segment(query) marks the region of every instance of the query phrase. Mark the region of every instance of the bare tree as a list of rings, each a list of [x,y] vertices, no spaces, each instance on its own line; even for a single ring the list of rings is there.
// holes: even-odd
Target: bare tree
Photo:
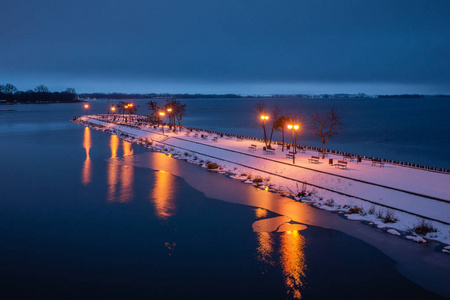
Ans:
[[[257,102],[255,105],[255,108],[258,120],[257,125],[263,128],[263,137],[266,147],[268,146],[267,141],[266,122],[268,119],[267,111],[266,110],[266,106],[264,102],[262,100],[261,102]]]
[[[275,129],[275,125],[280,116],[281,112],[281,111],[278,104],[276,104],[271,110],[271,114],[270,118],[271,124],[271,128],[270,137],[268,143],[268,148],[271,148],[272,139],[273,137],[273,133]]]
[[[343,113],[332,108],[330,110],[323,113],[319,113],[309,114],[311,121],[312,133],[317,136],[321,138],[322,142],[322,158],[325,158],[325,144],[334,136],[338,134],[344,128],[342,120],[343,116]]]
[[[162,108],[158,106],[157,102],[153,101],[149,101],[148,103],[150,112],[151,112],[150,117],[151,122],[155,123],[159,121],[159,113],[161,109]]]
[[[281,114],[283,115],[280,115],[274,124],[274,126],[275,130],[280,131],[281,131],[282,135],[282,150],[284,153],[284,135],[286,128],[287,125],[290,119],[287,115]]]

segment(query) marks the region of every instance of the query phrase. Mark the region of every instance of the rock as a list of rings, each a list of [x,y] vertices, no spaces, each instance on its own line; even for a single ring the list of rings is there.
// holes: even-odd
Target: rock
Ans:
[[[419,236],[406,236],[406,239],[416,241],[414,242],[421,243],[426,243],[427,241],[421,237]]]
[[[393,229],[390,229],[386,231],[391,234],[396,236],[400,236],[401,235],[397,230]]]

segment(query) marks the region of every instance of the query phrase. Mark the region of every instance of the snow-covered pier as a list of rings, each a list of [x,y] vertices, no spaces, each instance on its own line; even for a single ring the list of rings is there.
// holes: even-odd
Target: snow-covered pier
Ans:
[[[296,154],[295,165],[280,148],[269,154],[263,151],[264,142],[211,134],[184,128],[176,132],[165,129],[164,134],[161,127],[145,124],[113,122],[103,116],[82,116],[76,120],[97,129],[124,136],[137,142],[157,147],[161,150],[194,163],[200,162],[206,166],[207,161],[217,163],[221,169],[236,178],[251,184],[257,177],[259,187],[272,191],[280,191],[294,196],[323,209],[345,212],[350,211],[348,218],[368,221],[380,227],[393,228],[402,231],[407,231],[416,225],[423,218],[439,231],[430,233],[425,236],[450,244],[450,174],[413,168],[387,163],[382,167],[372,165],[372,161],[364,159],[360,162],[347,160],[347,168],[341,169],[329,164],[331,158],[334,162],[344,159],[342,155],[332,154],[316,163],[309,162],[311,156],[317,155],[317,151],[309,150]],[[355,207],[362,209],[355,212],[348,209]],[[388,217],[392,217],[397,222],[391,223]]]

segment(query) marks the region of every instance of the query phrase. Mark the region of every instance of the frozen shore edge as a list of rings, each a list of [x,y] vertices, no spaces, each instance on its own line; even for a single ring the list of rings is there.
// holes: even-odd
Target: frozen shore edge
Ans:
[[[412,232],[412,228],[421,222],[421,218],[404,210],[391,209],[387,210],[381,205],[374,204],[355,197],[348,197],[338,190],[334,191],[317,189],[311,184],[304,185],[300,188],[297,180],[281,173],[277,174],[271,173],[269,178],[264,170],[256,168],[260,162],[256,159],[247,158],[247,163],[234,163],[229,159],[221,158],[206,151],[199,151],[198,147],[191,147],[185,144],[180,145],[166,142],[173,137],[167,133],[163,135],[152,127],[138,128],[128,125],[105,122],[94,116],[85,116],[74,119],[75,122],[83,124],[97,130],[117,135],[122,139],[142,145],[157,151],[165,153],[176,159],[182,159],[206,168],[206,162],[216,162],[220,167],[214,171],[246,183],[250,183],[269,192],[278,192],[287,197],[310,204],[318,208],[339,213],[351,220],[358,220],[389,233],[395,232],[397,236],[414,241],[418,243],[423,243],[430,239],[449,245],[450,241],[450,226],[441,222],[433,221],[426,221],[438,231],[420,235]],[[398,221],[391,223],[382,221],[381,215],[390,213]],[[248,179],[250,174],[252,178],[262,178],[261,182],[256,183]],[[446,249],[442,246],[442,253],[447,253]],[[340,181],[334,182],[337,186]],[[175,134],[174,138],[179,138]],[[216,149],[217,144],[213,144]],[[425,214],[428,209],[424,209]],[[450,208],[450,204],[446,205]]]

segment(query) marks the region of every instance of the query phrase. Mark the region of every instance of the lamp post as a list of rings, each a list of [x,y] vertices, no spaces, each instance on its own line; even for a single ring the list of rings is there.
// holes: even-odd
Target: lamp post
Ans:
[[[110,111],[111,109],[112,114],[114,115],[116,109],[115,106],[111,106]]]
[[[293,157],[293,164],[295,164],[295,156],[297,153],[297,146],[296,148],[297,140],[297,136],[300,126],[297,124],[288,124],[287,127],[290,130],[292,130],[293,136],[294,149],[292,157]]]
[[[87,117],[87,112],[89,108],[89,105],[87,104],[84,105],[85,110],[85,114]]]
[[[165,113],[164,112],[160,112],[159,115],[161,119],[162,128],[162,132],[164,135],[164,127],[163,120]]]
[[[269,116],[267,115],[262,115],[260,116],[262,123],[262,125],[264,133],[264,141],[267,147],[267,137],[266,132],[265,123],[269,118]]]

